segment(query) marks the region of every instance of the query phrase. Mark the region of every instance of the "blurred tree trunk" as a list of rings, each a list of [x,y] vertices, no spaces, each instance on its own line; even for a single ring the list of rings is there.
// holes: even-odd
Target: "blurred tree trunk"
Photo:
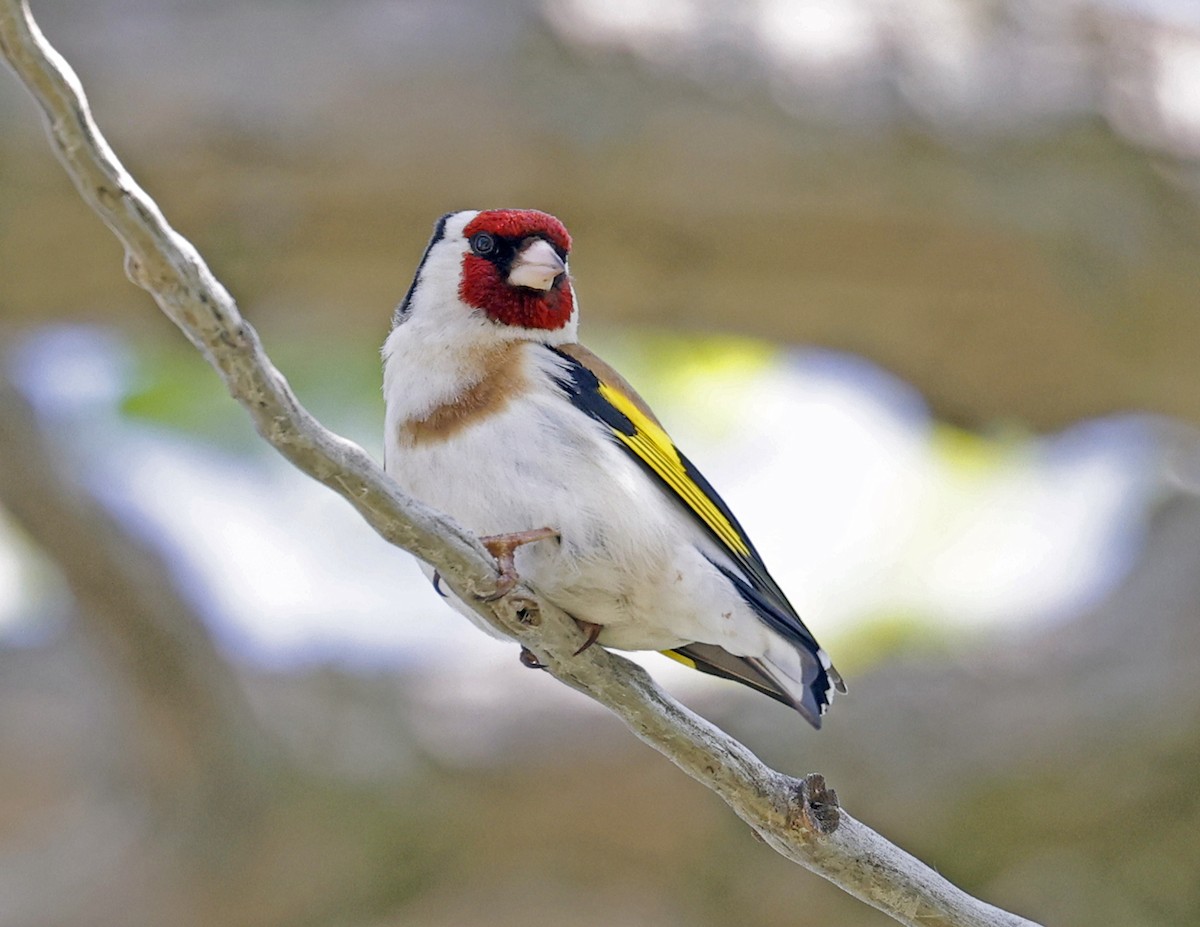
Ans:
[[[117,678],[124,682],[130,709],[128,716],[138,727],[130,741],[141,754],[137,766],[152,791],[159,814],[231,824],[250,812],[257,799],[256,776],[272,754],[249,710],[233,672],[218,653],[204,623],[178,587],[166,560],[147,541],[133,537],[73,479],[37,424],[30,406],[0,371],[0,503],[60,570],[75,599],[79,622],[108,657]]]

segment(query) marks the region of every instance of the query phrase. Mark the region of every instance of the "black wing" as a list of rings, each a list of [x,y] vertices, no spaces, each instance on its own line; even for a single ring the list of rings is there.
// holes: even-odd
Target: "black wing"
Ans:
[[[565,366],[557,381],[571,403],[607,428],[616,443],[689,512],[736,565],[736,571],[715,563],[758,615],[773,630],[814,657],[813,679],[804,681],[813,688],[818,710],[827,703],[830,682],[843,691],[840,676],[819,657],[819,646],[765,566],[761,558],[732,512],[706,479],[678,449],[632,390],[615,376],[604,379],[578,359],[562,350],[551,348]],[[760,662],[732,655],[712,645],[691,645],[668,654],[702,671],[734,679],[798,708],[795,697]]]

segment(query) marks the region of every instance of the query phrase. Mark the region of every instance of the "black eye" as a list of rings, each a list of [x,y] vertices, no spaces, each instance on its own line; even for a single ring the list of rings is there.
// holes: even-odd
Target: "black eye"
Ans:
[[[478,255],[485,257],[495,252],[496,248],[496,240],[490,233],[484,232],[478,232],[470,240],[470,245],[473,252]]]

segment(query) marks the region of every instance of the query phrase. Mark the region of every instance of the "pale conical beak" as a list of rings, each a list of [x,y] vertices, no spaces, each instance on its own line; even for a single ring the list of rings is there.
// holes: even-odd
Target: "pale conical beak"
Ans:
[[[511,265],[507,281],[511,285],[546,291],[552,287],[557,277],[566,271],[565,263],[552,246],[544,239],[534,238],[517,253]]]

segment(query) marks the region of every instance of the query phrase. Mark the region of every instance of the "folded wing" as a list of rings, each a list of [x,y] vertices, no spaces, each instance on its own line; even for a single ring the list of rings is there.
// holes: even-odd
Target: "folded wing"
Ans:
[[[562,360],[563,372],[556,380],[572,404],[605,426],[617,444],[690,513],[735,565],[734,569],[714,562],[756,614],[775,632],[794,645],[801,654],[804,671],[800,691],[764,660],[733,655],[715,645],[694,643],[667,654],[703,672],[736,680],[800,710],[817,727],[834,688],[844,692],[842,680],[767,570],[759,554],[729,508],[699,471],[676,447],[638,394],[610,367],[581,345],[572,344],[550,349]]]

